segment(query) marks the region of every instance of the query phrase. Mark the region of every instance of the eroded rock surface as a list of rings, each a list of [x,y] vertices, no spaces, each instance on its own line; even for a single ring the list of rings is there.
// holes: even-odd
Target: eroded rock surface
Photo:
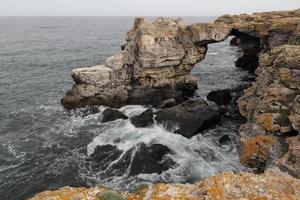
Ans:
[[[300,199],[300,180],[293,178],[286,174],[274,169],[275,170],[268,170],[265,174],[257,175],[250,173],[245,173],[235,174],[231,172],[226,172],[194,184],[164,184],[160,183],[155,185],[143,188],[134,193],[128,194],[129,193],[118,194],[118,197],[130,200],[183,200],[181,199],[190,200],[230,200],[243,199],[251,200],[255,199],[272,200],[278,199],[283,200],[296,200]],[[55,191],[48,191],[38,194],[30,200],[65,200],[82,199],[99,200],[96,195],[99,193],[103,194],[110,191],[108,189],[100,188],[77,188],[65,187]]]
[[[231,30],[227,25],[221,24],[194,24],[189,26],[184,24],[181,20],[175,20],[160,18],[151,23],[142,18],[137,18],[132,29],[127,33],[126,42],[121,53],[115,55],[107,59],[105,65],[75,69],[72,72],[72,77],[76,84],[66,95],[62,100],[62,104],[67,108],[73,108],[94,105],[105,105],[113,107],[118,107],[127,104],[146,104],[157,105],[164,100],[174,98],[180,98],[193,95],[194,91],[197,87],[197,79],[191,75],[192,66],[204,59],[207,49],[207,44],[221,41],[227,38]]]

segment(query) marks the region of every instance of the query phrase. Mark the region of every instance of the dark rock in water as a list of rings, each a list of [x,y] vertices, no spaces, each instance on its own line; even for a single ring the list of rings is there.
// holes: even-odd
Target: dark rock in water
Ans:
[[[167,88],[156,88],[140,89],[138,88],[131,91],[130,90],[128,102],[129,104],[144,105],[150,105],[157,106],[163,101],[167,99],[182,97],[182,91],[171,88],[165,87]]]
[[[168,154],[172,154],[172,151],[167,147],[163,145],[159,144],[153,144],[149,146],[143,143],[140,143],[137,147],[138,149],[133,157],[129,172],[129,175],[136,175],[141,174],[156,173],[161,174],[162,172],[167,170],[176,164],[173,160],[166,156]]]
[[[214,102],[218,105],[225,105],[229,104],[232,98],[231,93],[231,91],[227,89],[223,89],[225,90],[219,90],[213,91],[208,94],[207,99]]]
[[[141,114],[137,116],[135,116],[130,119],[132,124],[136,127],[148,127],[153,125],[154,124],[153,117],[153,111],[150,109],[148,109]]]
[[[223,135],[219,140],[219,144],[222,145],[224,145],[230,142],[231,140],[229,136],[227,135]]]
[[[92,166],[93,169],[100,170],[105,170],[110,164],[121,156],[122,152],[122,151],[117,148],[117,146],[108,144],[107,145],[97,146],[93,153],[90,156],[87,160],[89,161],[93,161]]]
[[[177,105],[177,101],[174,99],[168,99],[166,101],[165,99],[162,103],[161,101],[161,104],[157,107],[161,109],[165,108],[169,108],[174,106]]]
[[[163,145],[159,144],[146,145],[145,143],[139,143],[134,147],[130,149],[123,154],[121,158],[120,158],[107,169],[105,170],[105,174],[102,176],[109,177],[115,175],[120,176],[124,175],[128,173],[129,176],[132,176],[140,174],[145,174],[156,173],[160,174],[163,172],[176,165],[176,164],[167,154],[173,154],[171,150],[167,147]],[[112,148],[112,154],[114,155],[116,150]],[[111,154],[108,154],[109,157]],[[100,160],[102,159],[97,159]]]
[[[204,100],[189,100],[171,108],[161,110],[156,113],[156,119],[159,123],[163,123],[169,130],[177,126],[179,128],[174,132],[189,138],[206,129],[212,127],[218,123],[220,119],[220,114],[219,110],[215,107],[207,104]]]
[[[87,117],[85,116],[96,114],[100,112],[99,107],[94,107],[96,106],[92,107],[89,107],[82,112],[82,117]]]
[[[121,119],[128,119],[128,117],[121,112],[117,110],[109,108],[107,108],[107,109],[103,111],[102,115],[103,115],[101,122],[116,121],[114,120]]]
[[[257,55],[248,55],[246,54],[244,55],[237,60],[235,64],[236,64],[237,67],[244,69],[252,73],[254,73],[257,68],[259,65],[259,59]]]
[[[240,40],[238,37],[235,37],[231,39],[230,44],[232,46],[239,46]]]

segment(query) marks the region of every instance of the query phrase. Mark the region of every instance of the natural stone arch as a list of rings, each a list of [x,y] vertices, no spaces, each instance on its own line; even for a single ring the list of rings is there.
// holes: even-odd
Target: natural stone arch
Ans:
[[[67,108],[81,107],[91,105],[106,105],[114,107],[118,107],[127,104],[150,104],[155,106],[164,100],[172,98],[183,99],[187,96],[192,96],[197,86],[197,79],[191,75],[191,71],[195,64],[204,59],[207,49],[207,44],[218,42],[225,40],[231,32],[232,29],[222,23],[201,23],[189,25],[185,25],[180,19],[171,19],[159,18],[152,23],[147,21],[143,18],[136,18],[133,27],[127,34],[126,43],[122,48],[122,52],[107,59],[105,65],[76,69],[72,71],[72,76],[76,84],[66,95],[62,100],[63,105]]]

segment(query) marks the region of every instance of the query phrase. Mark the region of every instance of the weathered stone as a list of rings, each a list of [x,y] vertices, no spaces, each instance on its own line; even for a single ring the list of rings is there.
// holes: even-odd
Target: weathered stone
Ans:
[[[286,45],[275,48],[268,52],[262,55],[261,63],[256,72],[258,76],[256,80],[251,87],[245,90],[243,96],[239,98],[238,103],[241,114],[247,118],[248,122],[254,123],[262,127],[268,132],[276,134],[284,134],[290,132],[293,128],[299,132],[299,118],[296,110],[299,110],[296,97],[300,92],[300,88],[296,86],[300,84],[299,79],[294,78],[292,72],[300,63],[300,46],[296,45],[292,46],[290,45]]]
[[[170,130],[174,130],[174,132],[182,135],[189,138],[195,135],[201,131],[214,126],[219,122],[220,118],[220,114],[217,108],[209,105],[203,100],[189,100],[185,102],[176,106],[166,109],[162,109],[155,113],[155,118],[158,122],[163,124],[167,128]]]
[[[248,139],[244,141],[241,143],[240,152],[240,159],[241,163],[248,167],[254,168],[258,172],[264,172],[264,171],[268,166],[268,165],[276,159],[280,158],[282,155],[282,148],[283,148],[281,144],[277,138],[273,136],[262,135],[258,135],[253,138]]]
[[[132,117],[130,120],[132,124],[136,127],[148,127],[153,125],[154,124],[153,115],[153,111],[150,109],[148,109],[141,114],[137,116]]]
[[[247,14],[235,15],[225,15],[220,17],[215,21],[218,23],[223,23],[228,25],[235,29],[238,32],[246,34],[260,39],[263,48],[267,49],[278,46],[287,44],[294,45],[300,45],[300,30],[299,26],[300,14],[300,10],[299,10],[287,11],[279,11],[269,12],[255,13],[251,15]]]
[[[129,175],[131,176],[141,174],[156,173],[160,174],[164,171],[168,170],[168,169],[173,167],[176,163],[169,157],[168,158],[168,154],[173,154],[171,150],[166,146],[159,144],[145,145],[147,144],[141,143],[137,145],[137,150],[134,155],[133,155],[131,164],[129,170]]]
[[[91,105],[105,105],[117,107],[127,104],[153,104],[158,105],[160,102],[170,98],[180,98],[192,95],[197,87],[197,79],[191,75],[191,71],[194,65],[204,59],[207,49],[207,44],[222,41],[227,38],[231,30],[227,25],[221,24],[202,24],[186,25],[180,20],[176,20],[160,18],[151,23],[142,18],[136,18],[133,29],[128,32],[122,52],[107,59],[105,65],[76,69],[72,71],[72,76],[76,84],[66,95],[62,100],[62,104],[67,108],[73,108]],[[152,97],[151,91],[155,93],[156,99],[148,100],[150,92]],[[166,87],[169,91],[165,94]]]
[[[102,113],[102,117],[101,122],[105,122],[114,121],[118,119],[128,119],[128,117],[121,112],[117,110],[109,108],[105,109]]]
[[[213,91],[208,94],[207,99],[214,102],[218,105],[225,105],[229,104],[232,99],[231,92],[231,90],[227,89],[223,90],[219,90]]]
[[[231,172],[225,172],[199,182],[192,184],[185,184],[173,183],[169,184],[159,183],[152,186],[142,188],[134,193],[118,193],[118,197],[123,197],[129,200],[143,200],[147,199],[152,200],[219,200],[234,200],[238,199],[257,200],[273,200],[277,199],[284,200],[296,200],[300,199],[300,180],[293,178],[286,174],[276,169],[266,171],[264,174],[259,175],[250,173],[243,173],[235,174]],[[112,190],[101,188],[78,188],[64,187],[55,191],[46,191],[38,194],[29,200],[47,200],[49,199],[62,200],[87,199],[92,200],[99,200],[98,193],[103,194]]]
[[[278,162],[278,166],[284,171],[286,171],[290,174],[299,179],[300,177],[300,136],[295,136],[297,137],[291,137],[287,139],[288,145],[288,151]]]
[[[162,101],[160,105],[157,107],[161,109],[165,108],[169,108],[175,106],[177,103],[176,99],[172,98],[174,99],[169,99]]]

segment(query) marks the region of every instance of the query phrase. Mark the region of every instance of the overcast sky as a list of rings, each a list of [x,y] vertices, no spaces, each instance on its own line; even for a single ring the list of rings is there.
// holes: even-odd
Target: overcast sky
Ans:
[[[229,13],[249,13],[258,11],[281,10],[293,9],[300,8],[300,0],[0,0],[0,15],[5,16],[216,16]]]

